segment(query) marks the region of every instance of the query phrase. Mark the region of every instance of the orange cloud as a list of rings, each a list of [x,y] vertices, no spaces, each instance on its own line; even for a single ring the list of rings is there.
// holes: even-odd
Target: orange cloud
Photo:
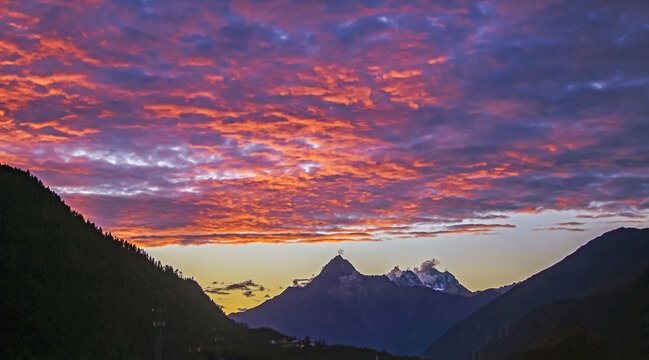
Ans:
[[[640,213],[647,211],[645,130],[637,115],[646,110],[641,95],[645,77],[618,70],[638,68],[634,58],[621,58],[601,39],[557,30],[543,23],[543,16],[528,17],[546,10],[543,4],[499,7],[488,27],[478,24],[470,9],[461,4],[411,3],[377,6],[274,2],[272,7],[255,2],[240,1],[213,6],[205,2],[132,3],[89,1],[55,1],[58,11],[43,11],[52,4],[14,1],[0,3],[0,16],[7,27],[0,37],[0,160],[32,169],[74,206],[113,232],[145,246],[200,243],[363,241],[453,233],[483,233],[507,227],[444,227],[446,223],[472,220],[495,213],[520,212],[538,213],[544,209],[572,209],[600,213]],[[601,58],[596,59],[579,44],[589,44],[602,49]],[[572,50],[557,57],[546,44]],[[515,32],[505,30],[514,23],[527,25]],[[628,41],[628,52],[645,50]],[[626,23],[618,32],[628,33],[634,25]],[[514,52],[521,37],[531,40]],[[560,10],[570,12],[568,2]]]

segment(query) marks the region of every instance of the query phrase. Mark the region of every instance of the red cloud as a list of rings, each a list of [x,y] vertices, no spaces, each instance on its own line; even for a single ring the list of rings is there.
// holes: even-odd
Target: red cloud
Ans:
[[[152,3],[85,1],[2,2],[0,42],[0,161],[31,169],[75,208],[90,215],[97,223],[144,246],[196,243],[362,241],[453,233],[483,233],[509,227],[505,224],[446,225],[518,212],[538,212],[548,209],[576,209],[604,215],[643,216],[648,209],[649,130],[646,125],[647,49],[641,46],[647,18],[631,6],[611,5],[587,19],[578,4],[543,1],[532,4],[505,2],[494,5],[459,2],[386,2],[365,7],[362,3],[260,2],[236,1],[233,5],[163,0]],[[600,24],[595,28],[576,29],[573,23]]]

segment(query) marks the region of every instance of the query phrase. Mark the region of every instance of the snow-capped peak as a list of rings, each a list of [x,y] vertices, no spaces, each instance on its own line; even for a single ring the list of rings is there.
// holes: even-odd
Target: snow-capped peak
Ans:
[[[423,285],[437,290],[444,291],[450,288],[458,286],[459,282],[452,274],[447,271],[441,272],[434,268],[430,268],[423,271],[418,271],[417,274]]]
[[[421,281],[419,277],[414,272],[410,270],[402,271],[396,266],[391,272],[385,275],[391,280],[399,285],[404,286],[424,286]]]
[[[414,286],[427,287],[439,291],[467,296],[471,295],[471,292],[461,285],[457,279],[448,271],[441,272],[434,267],[440,263],[436,260],[432,259],[424,262],[413,270],[402,271],[397,265],[386,275],[389,279],[398,285],[403,286]]]

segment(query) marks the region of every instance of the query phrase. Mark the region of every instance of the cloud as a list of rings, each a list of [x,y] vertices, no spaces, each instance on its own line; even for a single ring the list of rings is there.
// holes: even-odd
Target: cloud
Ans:
[[[595,215],[587,214],[581,214],[576,216],[577,218],[588,219],[595,219],[604,218],[615,217],[618,215],[616,214],[606,213],[603,213],[599,214],[593,214]]]
[[[581,232],[586,231],[586,229],[580,228],[568,227],[554,226],[552,227],[535,228],[531,230],[534,231],[564,231]]]
[[[410,230],[406,231],[388,231],[387,233],[391,235],[398,235],[402,238],[419,237],[435,237],[439,235],[452,234],[488,234],[493,233],[494,229],[503,228],[515,228],[516,226],[512,224],[456,224],[442,227],[441,229],[435,229],[428,231],[414,231]]]
[[[246,281],[238,283],[233,283],[228,285],[223,289],[228,290],[245,290],[247,291],[251,289],[249,288],[260,287],[251,280],[246,280]]]
[[[297,278],[292,280],[292,283],[294,287],[302,287],[306,285],[311,282],[312,279],[313,281],[313,278]],[[281,287],[280,288],[281,290]]]
[[[643,219],[649,207],[649,133],[646,122],[649,81],[646,12],[641,2],[619,3],[595,1],[585,13],[583,2],[466,2],[330,1],[320,4],[290,1],[168,2],[14,2],[0,5],[0,161],[32,170],[74,207],[100,225],[142,246],[215,243],[303,243],[382,240],[457,234],[482,234],[507,230],[507,226],[476,226],[486,220],[545,210],[576,210],[579,218],[609,216]]]
[[[223,282],[219,283],[225,286],[212,286],[205,289],[206,292],[215,294],[224,295],[230,295],[234,291],[241,291],[245,297],[250,297],[255,296],[254,291],[264,291],[266,288],[262,285],[257,284],[250,280],[240,282],[236,283],[232,283],[225,285]],[[218,280],[211,283],[214,285],[219,284]]]
[[[336,28],[334,32],[337,38],[342,42],[346,44],[349,44],[355,41],[356,39],[365,37],[388,30],[392,27],[391,22],[385,15],[374,15],[372,16],[359,18],[353,22],[344,24]]]
[[[222,290],[218,288],[208,288],[204,290],[205,292],[220,295],[228,295],[231,293]]]
[[[308,243],[331,242],[356,241],[381,241],[378,239],[373,239],[369,233],[357,233],[353,232],[345,233],[336,232],[326,233],[249,233],[220,233],[202,234],[198,235],[194,234],[147,235],[137,235],[130,238],[136,241],[146,240],[149,246],[162,246],[173,243],[192,244],[210,243],[233,244],[242,244],[260,242],[289,243]]]
[[[428,273],[428,271],[434,268],[440,264],[439,260],[433,258],[422,262],[420,266],[414,270],[416,274],[417,273],[421,272],[424,273]]]
[[[585,224],[581,222],[576,222],[572,221],[574,222],[566,222],[558,223],[555,225],[562,226],[580,226]]]

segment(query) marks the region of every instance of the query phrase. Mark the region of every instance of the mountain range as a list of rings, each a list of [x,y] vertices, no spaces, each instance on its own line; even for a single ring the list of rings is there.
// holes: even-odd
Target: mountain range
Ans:
[[[649,229],[619,228],[597,237],[552,266],[519,283],[498,289],[470,292],[452,274],[437,270],[433,261],[412,270],[394,269],[386,275],[363,275],[341,256],[334,257],[307,285],[287,288],[283,293],[247,311],[231,315],[240,325],[228,318],[193,279],[183,277],[180,272],[153,259],[145,251],[102,230],[66,205],[59,197],[28,172],[0,164],[0,320],[0,358],[17,359],[69,358],[80,359],[151,359],[156,347],[169,359],[398,359],[394,354],[418,354],[434,360],[611,359],[649,359]],[[307,336],[334,346],[297,340]]]
[[[293,336],[323,340],[329,344],[342,344],[373,348],[397,354],[420,354],[430,341],[440,335],[449,327],[499,295],[495,290],[482,292],[473,296],[461,295],[444,292],[424,285],[412,271],[402,272],[392,278],[382,275],[365,275],[358,272],[350,262],[339,255],[332,259],[312,281],[302,287],[288,287],[284,292],[254,308],[238,313],[230,314],[231,318],[255,328],[268,327]],[[461,287],[452,275],[448,274],[446,283],[440,279],[439,284],[452,285],[454,292]],[[413,281],[406,283],[405,278]]]
[[[519,283],[484,291],[472,292],[462,286],[451,273],[438,271],[433,264],[425,263],[419,268],[403,271],[396,267],[384,276],[370,276],[361,274],[346,260],[339,256],[332,259],[312,281],[303,286],[288,288],[280,295],[244,312],[230,314],[231,318],[254,327],[267,327],[296,336],[308,336],[335,344],[349,344],[385,350],[397,354],[417,354],[437,360],[526,358],[524,354],[557,354],[564,350],[569,354],[587,354],[586,347],[567,351],[566,347],[571,344],[570,329],[580,328],[586,340],[596,342],[598,332],[585,331],[592,322],[578,323],[589,315],[603,332],[608,327],[618,328],[619,333],[636,334],[649,333],[646,320],[643,332],[628,329],[641,329],[640,324],[631,326],[610,314],[621,308],[632,310],[618,311],[621,319],[645,318],[639,306],[622,307],[618,304],[637,304],[638,300],[628,294],[643,293],[643,283],[636,284],[634,291],[629,288],[649,266],[649,229],[620,228],[596,238],[553,266]],[[639,346],[617,347],[611,344],[606,353],[635,354]],[[573,319],[566,315],[566,308],[579,308],[582,312]],[[563,334],[563,343],[556,343],[557,334]],[[599,307],[608,309],[607,315],[596,311]],[[629,344],[638,344],[642,342],[636,339]],[[599,299],[608,299],[597,306]],[[609,344],[626,343],[616,340]],[[544,318],[554,320],[545,324]]]
[[[441,272],[435,266],[439,263],[434,259],[430,259],[422,263],[421,267],[415,267],[414,270],[408,270],[402,271],[397,265],[389,272],[385,275],[392,281],[398,285],[403,286],[408,286],[425,287],[446,293],[467,296],[471,296],[487,292],[496,292],[502,295],[518,283],[515,283],[499,287],[500,288],[493,288],[472,292],[465,287],[456,279],[454,275],[447,271]]]

